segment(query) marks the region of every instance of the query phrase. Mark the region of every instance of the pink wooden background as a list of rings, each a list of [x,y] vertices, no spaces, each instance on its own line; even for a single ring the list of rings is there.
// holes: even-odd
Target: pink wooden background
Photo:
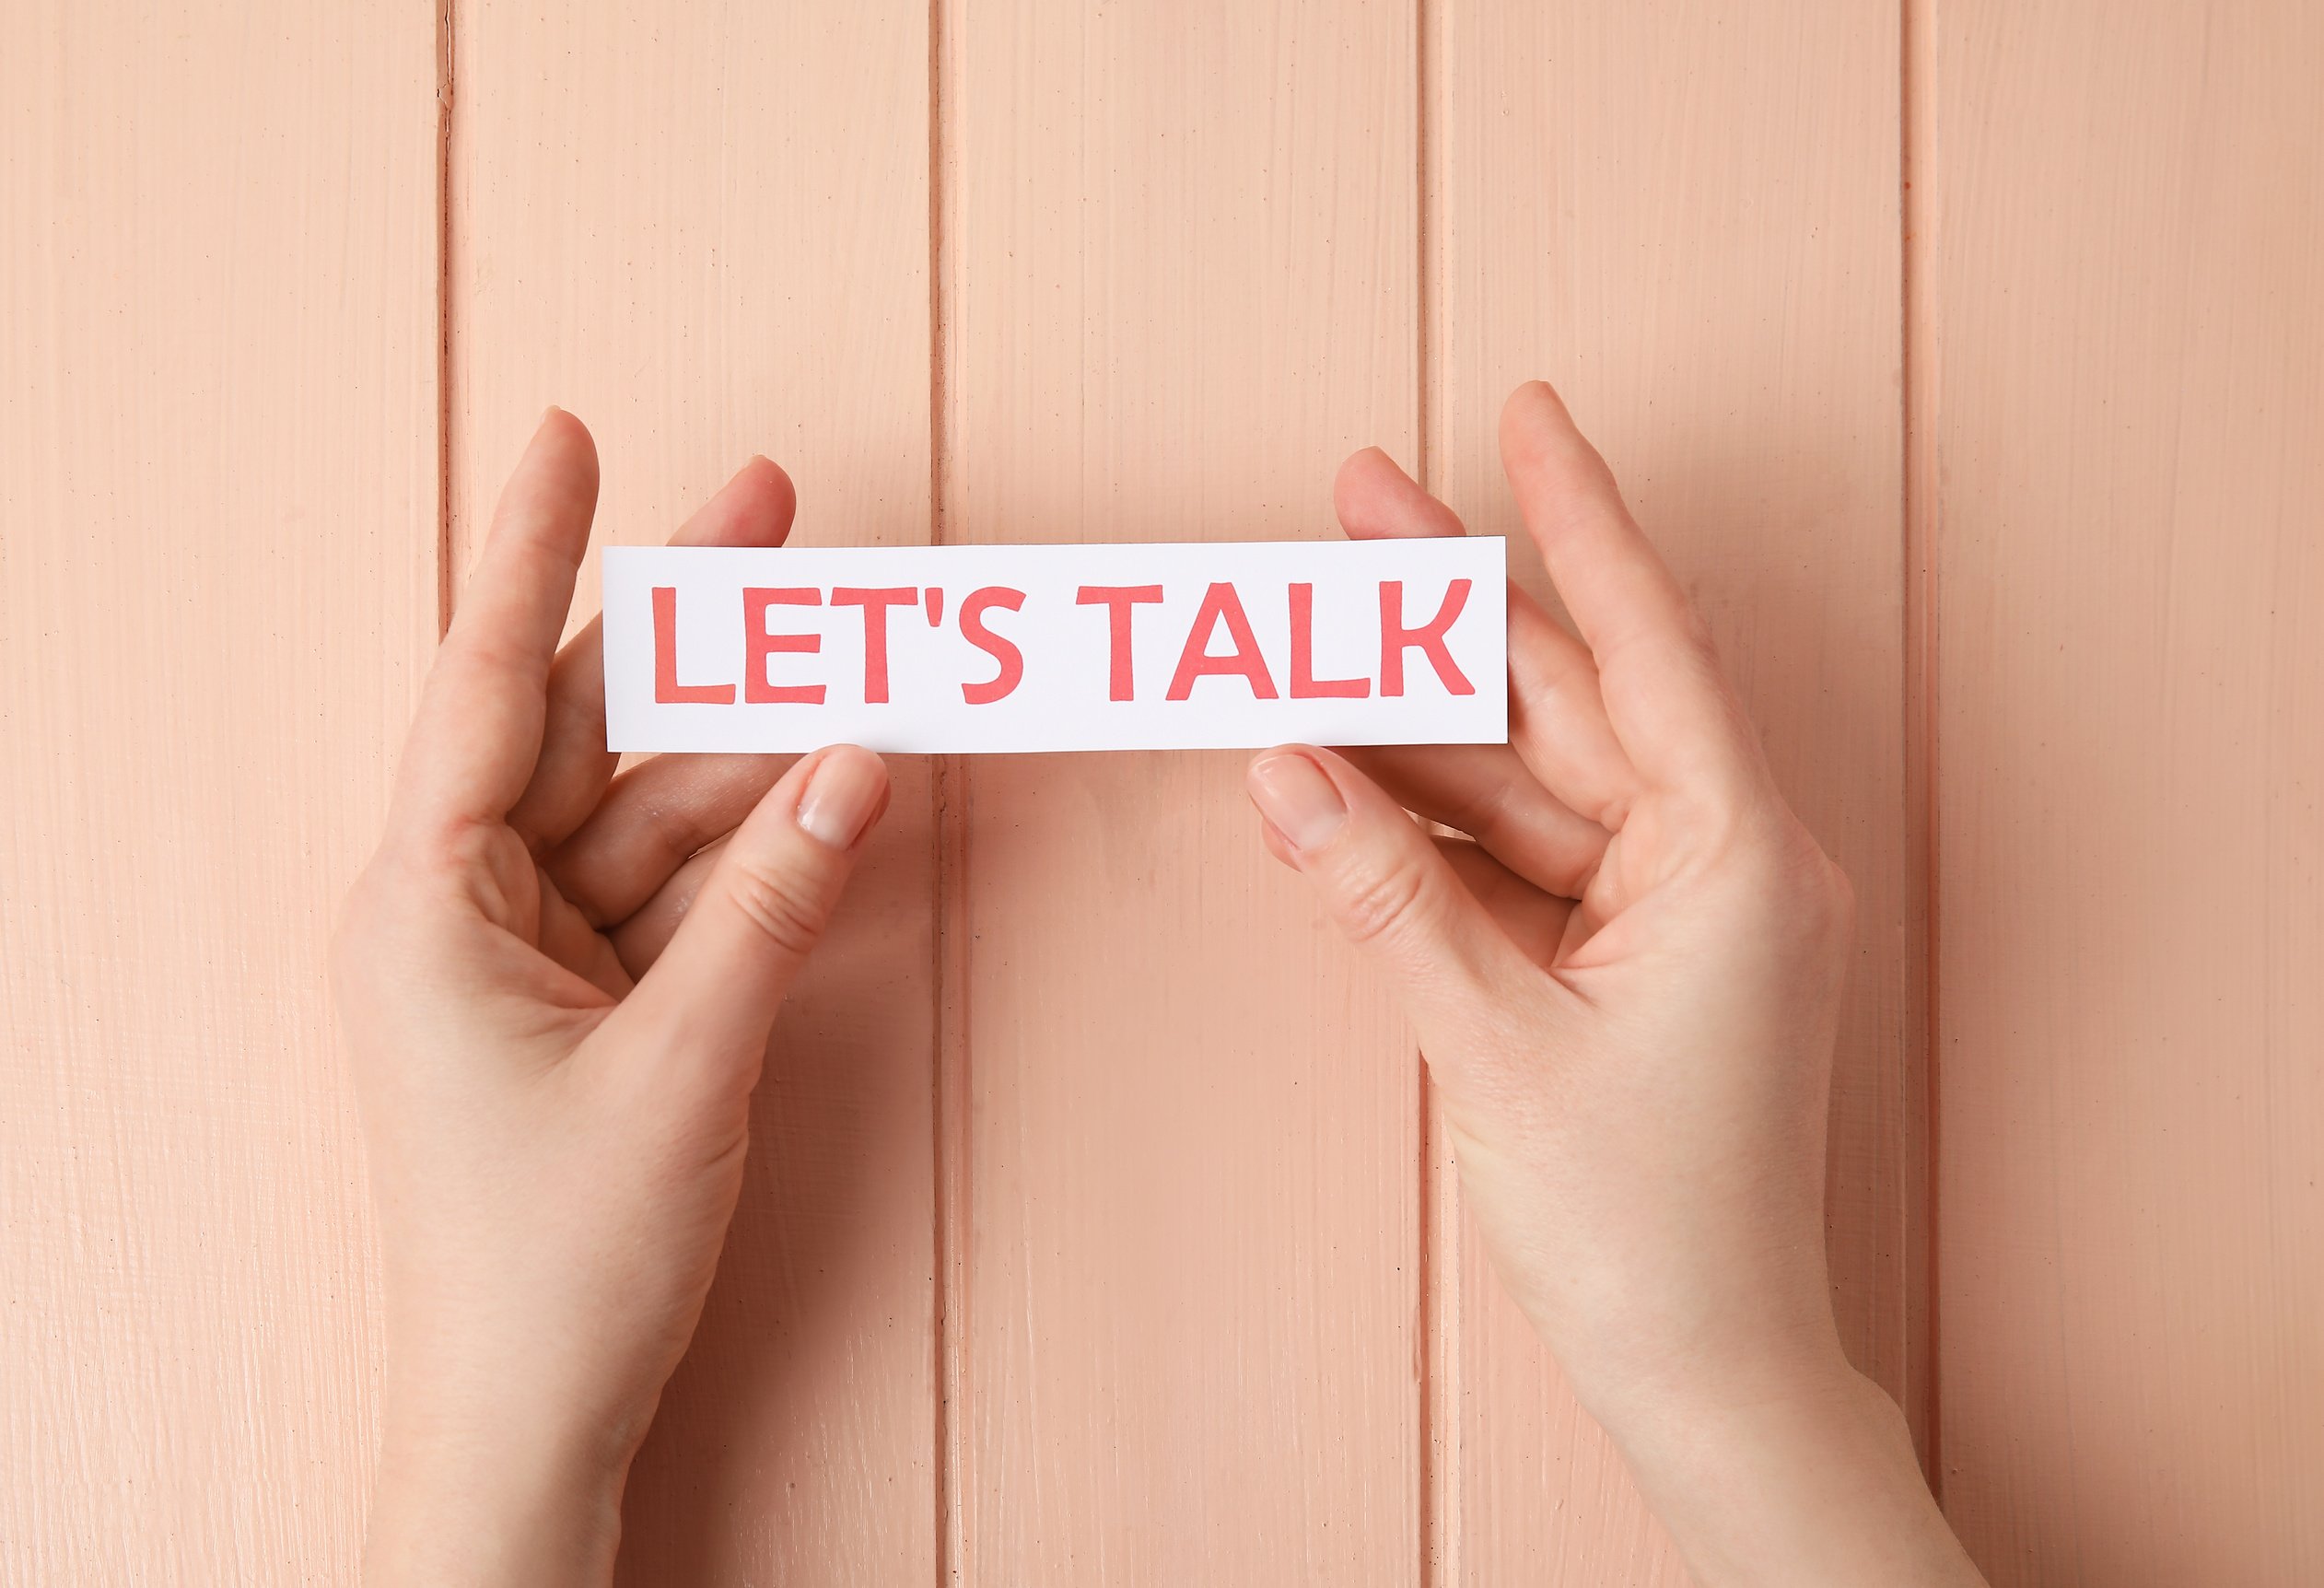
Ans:
[[[1512,528],[1489,439],[1501,394],[1536,373],[1559,382],[1717,628],[1795,801],[1858,882],[1863,936],[1834,1103],[1829,1244],[1850,1350],[1905,1404],[1948,1513],[2000,1583],[2278,1585],[2324,1577],[2324,14],[2307,1],[1155,0],[522,6],[505,0],[24,0],[0,50],[0,1570],[6,1583],[346,1581],[359,1548],[380,1340],[359,1138],[318,981],[327,913],[374,835],[395,745],[498,477],[543,403],[582,413],[605,452],[604,532],[653,540],[753,449],[791,469],[809,538],[876,542],[1326,535],[1332,465],[1377,441],[1488,531]],[[1405,1032],[1255,843],[1232,755],[902,762],[895,813],[769,1069],[751,1183],[707,1322],[634,1479],[625,1572],[636,1583],[1676,1583],[1683,1572],[1472,1247]]]

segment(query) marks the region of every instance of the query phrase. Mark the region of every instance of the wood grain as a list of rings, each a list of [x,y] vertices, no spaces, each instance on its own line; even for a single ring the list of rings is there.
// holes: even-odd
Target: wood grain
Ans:
[[[1956,1525],[1997,1584],[2292,1583],[2324,1576],[2324,1200],[2316,1165],[2324,1126],[2324,646],[2311,607],[2324,589],[2316,502],[2324,496],[2324,18],[2314,6],[2014,6],[1944,0],[1915,40],[1934,111],[1921,159],[1937,199],[1916,260],[1933,274],[1921,427],[1933,450],[1937,684],[1939,1207],[1944,1497]]]
[[[660,541],[755,450],[784,464],[800,492],[798,543],[915,543],[930,532],[928,41],[926,5],[717,5],[683,10],[607,5],[549,12],[500,0],[465,0],[457,7],[447,313],[452,383],[450,556],[466,566],[505,471],[544,403],[560,403],[593,426],[603,463],[598,540]],[[756,1103],[746,1189],[695,1346],[670,1387],[628,1490],[622,1575],[635,1582],[930,1582],[936,1576],[933,1138],[935,988],[929,788],[926,765],[897,757],[893,802],[829,937],[786,1009]]]
[[[1829,1144],[1828,1235],[1837,1307],[1851,1356],[1919,1417],[1923,1400],[1919,1122],[1923,1080],[1907,919],[1909,874],[1919,859],[1905,788],[1897,16],[1839,0],[1539,6],[1442,0],[1428,40],[1429,482],[1477,531],[1509,534],[1532,588],[1548,593],[1501,474],[1494,432],[1501,402],[1524,378],[1550,378],[1613,464],[1633,508],[1708,618],[1789,798],[1856,884],[1861,940],[1836,1069]],[[1438,1219],[1434,1517],[1438,1582],[1681,1582],[1686,1578],[1602,1433],[1582,1416],[1455,1216]]]
[[[963,1001],[948,1133],[960,1195],[947,1345],[955,1355],[956,1572],[968,1584],[1410,1582],[1418,1564],[1418,1071],[1383,991],[1360,977],[1297,881],[1265,855],[1241,787],[1242,755],[1011,757],[975,762],[964,776]],[[962,541],[1326,537],[1337,461],[1373,441],[1414,461],[1417,388],[1415,57],[1410,6],[1312,3],[1084,6],[1063,0],[948,5],[942,23],[944,538]]]
[[[320,990],[327,913],[372,842],[416,682],[505,469],[546,402],[590,420],[606,461],[601,539],[656,540],[754,450],[794,473],[803,542],[1330,536],[1328,480],[1346,451],[1381,443],[1484,531],[1520,536],[1491,444],[1498,403],[1524,377],[1556,380],[1711,620],[1790,794],[1858,883],[1863,936],[1832,1114],[1830,1251],[1848,1348],[1915,1419],[1951,1515],[1998,1584],[2271,1584],[2324,1579],[2324,1202],[2313,1164],[2324,1118],[2324,648],[2301,604],[2324,589],[2314,503],[2324,496],[2324,16],[2306,4],[1556,0],[583,4],[32,0],[0,61],[0,1573],[9,1582],[351,1581],[372,1444],[376,1336],[359,1145]],[[1580,1415],[1470,1239],[1400,1021],[1257,842],[1234,755],[898,761],[895,807],[769,1066],[746,1198],[706,1322],[633,1481],[624,1577],[637,1583],[1678,1583],[1681,1572],[1600,1432]]]
[[[12,8],[0,61],[0,1579],[12,1583],[353,1581],[371,1454],[376,1339],[359,1142],[321,988],[329,913],[375,838],[391,763],[435,628],[435,48],[425,6],[253,3],[38,4]]]

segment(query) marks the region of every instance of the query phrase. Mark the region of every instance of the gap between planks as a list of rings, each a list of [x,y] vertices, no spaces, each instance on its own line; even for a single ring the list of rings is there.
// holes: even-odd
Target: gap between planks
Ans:
[[[1938,678],[1937,568],[1940,461],[1933,445],[1942,381],[1936,331],[1939,321],[1940,152],[1933,88],[1937,67],[1939,0],[1899,0],[1898,64],[1901,463],[1904,606],[1904,750],[1907,978],[1906,1042],[1919,1044],[1920,1074],[1905,1076],[1906,1197],[1900,1210],[1906,1245],[1904,1317],[1905,1403],[1927,1480],[1941,1508],[1944,1499],[1938,1308],[1939,1093],[1940,852],[1936,786],[1940,753],[1935,693]]]
[[[931,895],[936,938],[932,1121],[934,1265],[930,1345],[936,1393],[932,1414],[937,1581],[944,1588],[966,1582],[968,1541],[964,1472],[969,1390],[964,1330],[968,1279],[966,1222],[970,1204],[968,826],[970,769],[965,756],[935,756],[931,770]],[[928,0],[928,139],[929,542],[946,544],[948,470],[946,333],[947,206],[944,0]]]
[[[1415,1042],[1411,1055],[1415,1077],[1418,1157],[1417,1218],[1419,1294],[1416,1300],[1418,1581],[1427,1588],[1446,1588],[1461,1580],[1460,1517],[1461,1206],[1456,1173],[1438,1127],[1427,1065]],[[1442,87],[1429,33],[1434,18],[1429,0],[1414,0],[1412,20],[1414,117],[1415,344],[1416,388],[1414,408],[1416,476],[1423,490],[1435,490],[1432,461],[1439,452],[1431,431],[1440,407],[1432,399],[1438,377],[1438,338],[1431,334],[1438,272],[1432,255],[1442,228],[1434,210],[1439,189],[1431,167],[1438,154],[1431,135]]]
[[[436,613],[438,639],[449,631],[455,605],[458,581],[454,566],[453,483],[453,260],[452,183],[455,116],[455,49],[453,0],[440,0],[435,16],[436,167],[435,172],[437,364],[436,374],[437,472]]]

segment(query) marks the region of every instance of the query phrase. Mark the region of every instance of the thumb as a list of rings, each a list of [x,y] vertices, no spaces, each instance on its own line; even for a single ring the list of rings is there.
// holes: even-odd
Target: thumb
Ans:
[[[887,806],[890,787],[884,764],[869,751],[845,744],[803,758],[760,800],[725,845],[723,854],[661,955],[624,1005],[624,1012],[660,1030],[683,1033],[687,1046],[713,1055],[762,1052],[785,996],[825,928],[857,861],[859,841]]]
[[[1268,847],[1311,880],[1344,935],[1381,964],[1399,985],[1424,1049],[1434,1062],[1471,1049],[1516,996],[1536,980],[1532,965],[1458,878],[1422,827],[1360,770],[1330,751],[1290,745],[1261,753],[1247,769],[1246,788],[1267,824]]]

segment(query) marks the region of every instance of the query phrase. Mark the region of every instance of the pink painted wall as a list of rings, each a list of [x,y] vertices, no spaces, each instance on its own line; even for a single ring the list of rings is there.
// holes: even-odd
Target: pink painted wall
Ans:
[[[650,540],[753,449],[791,470],[809,540],[1323,536],[1337,458],[1378,442],[1487,531],[1507,527],[1489,415],[1518,379],[1557,379],[1709,615],[1801,811],[1857,881],[1863,935],[1834,1100],[1829,1237],[1849,1348],[1906,1405],[1951,1515],[1999,1582],[2287,1582],[2324,1576],[2324,1197],[2312,1169],[2324,1118],[2322,646],[2299,602],[2324,590],[2313,503],[2324,493],[2324,126],[2314,8],[2063,6],[1279,0],[1092,7],[1055,0],[669,6],[33,3],[0,74],[0,1582],[344,1580],[359,1545],[378,1338],[359,1145],[318,983],[323,921],[370,839],[413,690],[496,479],[543,403],[584,414],[605,454],[604,532]],[[1126,756],[906,763],[885,835],[777,1045],[751,1183],[705,1326],[633,1481],[625,1572],[645,1582],[1676,1583],[1662,1536],[1473,1251],[1403,1029],[1253,842],[1233,756]]]

